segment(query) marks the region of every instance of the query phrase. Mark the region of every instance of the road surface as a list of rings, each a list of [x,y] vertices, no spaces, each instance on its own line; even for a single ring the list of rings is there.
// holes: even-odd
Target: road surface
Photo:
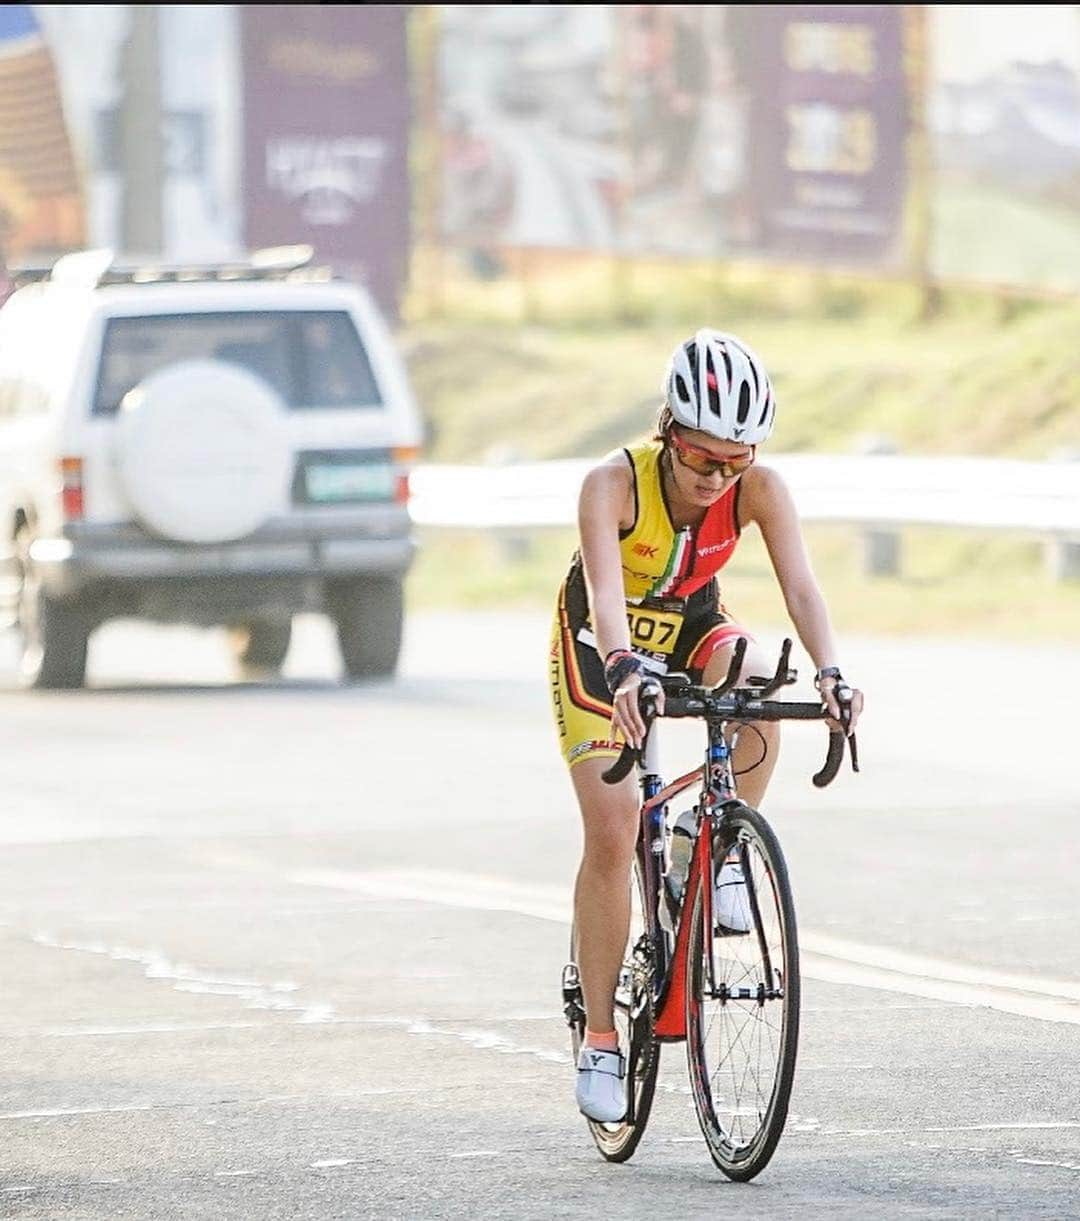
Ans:
[[[711,1217],[730,1210],[745,1218],[1080,1217],[1080,903],[1074,869],[1080,838],[1072,698],[1080,677],[1076,652],[940,642],[850,641],[844,667],[868,692],[860,777],[846,772],[822,794],[808,784],[824,746],[816,727],[792,727],[766,811],[782,835],[795,883],[805,961],[803,1036],[791,1117],[774,1162],[753,1185],[731,1185],[711,1165],[696,1126],[681,1047],[664,1048],[659,1104],[638,1154],[622,1168],[600,1160],[572,1103],[572,1071],[557,996],[579,833],[545,705],[543,616],[426,616],[412,619],[400,681],[342,688],[326,622],[301,619],[282,681],[258,686],[233,682],[218,633],[115,623],[93,640],[89,691],[30,694],[11,690],[11,641],[0,642],[1,841],[0,1218],[392,1218]],[[667,726],[670,766],[694,761],[693,727]]]

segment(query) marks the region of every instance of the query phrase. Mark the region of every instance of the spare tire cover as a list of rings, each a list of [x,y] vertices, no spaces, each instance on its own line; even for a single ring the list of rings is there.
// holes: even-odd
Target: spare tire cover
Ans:
[[[156,534],[179,541],[218,542],[243,538],[286,505],[293,466],[284,409],[279,396],[265,380],[236,365],[210,360],[191,360],[170,365],[146,378],[123,398],[118,421],[118,466],[122,483],[139,521]]]

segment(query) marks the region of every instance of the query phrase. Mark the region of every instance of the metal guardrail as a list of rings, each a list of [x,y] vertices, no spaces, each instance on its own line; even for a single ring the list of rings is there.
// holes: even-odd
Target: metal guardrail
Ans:
[[[803,521],[846,523],[862,529],[863,567],[871,575],[896,575],[901,568],[900,527],[929,526],[1028,533],[1045,542],[1048,571],[1054,580],[1080,580],[1080,461],[1036,462],[962,457],[916,458],[884,454],[855,456],[804,454],[770,454],[767,462],[785,477]],[[537,528],[573,526],[581,481],[593,460],[565,460],[500,466],[422,466],[413,473],[412,517],[421,526],[490,529],[511,538],[511,556],[528,553],[526,535]]]
[[[914,525],[1017,531],[1080,541],[1080,462],[1036,462],[960,457],[917,458],[887,455],[770,454],[766,462],[784,476],[803,520],[892,528]],[[513,528],[565,526],[575,524],[578,490],[592,460],[566,460],[501,466],[429,465],[417,468],[412,477],[414,521],[434,527]]]

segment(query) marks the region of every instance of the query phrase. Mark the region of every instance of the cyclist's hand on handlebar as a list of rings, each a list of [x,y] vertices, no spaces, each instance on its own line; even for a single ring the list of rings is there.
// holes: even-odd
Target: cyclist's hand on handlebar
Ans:
[[[614,649],[605,658],[605,677],[612,695],[613,712],[612,717],[613,730],[622,736],[631,747],[638,751],[643,744],[647,728],[641,705],[643,696],[648,695],[654,703],[655,711],[663,711],[663,693],[658,683],[646,676],[640,658],[627,649]]]
[[[655,710],[657,714],[663,713],[664,693],[660,685],[641,672],[629,675],[613,694],[613,709],[612,724],[614,729],[623,736],[628,744],[635,749],[640,749],[643,745],[647,727],[641,708],[642,697],[647,693],[655,702]]]
[[[864,705],[864,696],[860,689],[852,688],[841,675],[820,677],[815,683],[829,714],[827,721],[830,730],[842,732],[849,737],[855,730]]]

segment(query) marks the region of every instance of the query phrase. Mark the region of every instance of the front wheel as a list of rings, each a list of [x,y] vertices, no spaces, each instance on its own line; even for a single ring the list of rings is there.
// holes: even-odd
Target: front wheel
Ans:
[[[627,946],[615,994],[615,1024],[622,1053],[626,1059],[628,1108],[627,1115],[618,1123],[606,1123],[585,1119],[600,1154],[610,1162],[625,1162],[633,1155],[645,1131],[653,1103],[659,1066],[660,1048],[653,1036],[655,965],[647,922],[644,917],[646,891],[639,860],[635,859],[631,896],[631,918]],[[576,971],[576,929],[571,929],[571,962],[564,977],[564,999],[568,1001],[567,1014],[571,1026],[573,1061],[576,1068],[585,1032],[585,1016]]]
[[[714,871],[725,861],[740,863],[744,879],[748,932],[731,932],[716,921],[707,881],[697,888],[688,943],[686,1005],[688,1063],[695,1109],[713,1161],[730,1178],[742,1181],[754,1178],[770,1161],[784,1127],[793,1082],[798,1043],[800,979],[794,906],[786,866],[777,838],[761,814],[737,802],[729,807],[714,838]]]

